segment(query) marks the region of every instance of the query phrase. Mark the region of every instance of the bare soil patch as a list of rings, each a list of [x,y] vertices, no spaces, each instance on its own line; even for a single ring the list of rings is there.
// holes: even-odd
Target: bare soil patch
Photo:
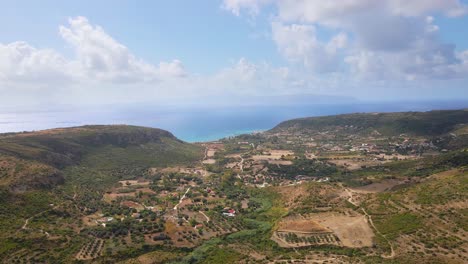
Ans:
[[[357,213],[344,214],[338,213],[319,213],[302,217],[293,218],[289,217],[280,222],[278,229],[273,233],[272,240],[282,247],[300,247],[314,245],[319,245],[328,244],[353,248],[370,247],[373,245],[373,240],[374,234],[365,216]]]
[[[214,157],[215,153],[216,153],[216,149],[210,149],[208,150],[207,151],[207,157]]]
[[[307,233],[317,233],[330,232],[332,231],[328,229],[317,222],[309,219],[293,219],[289,218],[291,219],[285,219],[279,223],[279,227],[278,227],[277,231],[282,232]]]
[[[292,161],[288,160],[270,160],[268,161],[270,164],[281,165],[292,165],[293,163]]]
[[[120,193],[116,193],[112,192],[114,193],[106,193],[103,195],[103,199],[104,201],[109,203],[113,201],[117,200],[117,198],[122,197],[134,197],[136,196],[136,192]]]
[[[310,219],[315,221],[327,228],[333,231],[338,237],[345,247],[359,248],[360,247],[371,247],[373,244],[372,240],[374,236],[374,234],[368,222],[367,218],[363,215],[356,213],[352,215],[346,215],[335,213],[322,213],[318,214],[310,215]]]
[[[385,180],[380,181],[382,182],[377,182],[367,185],[360,187],[352,188],[350,189],[356,192],[367,193],[374,193],[387,191],[394,187],[404,183],[400,180],[396,179],[387,179]]]
[[[279,160],[283,157],[291,156],[295,153],[289,150],[272,150],[270,151],[265,152],[261,155],[256,155],[252,156],[252,159],[256,161],[267,160]]]
[[[206,159],[205,161],[204,159],[202,163],[205,164],[215,164],[216,162],[216,160],[214,159]]]

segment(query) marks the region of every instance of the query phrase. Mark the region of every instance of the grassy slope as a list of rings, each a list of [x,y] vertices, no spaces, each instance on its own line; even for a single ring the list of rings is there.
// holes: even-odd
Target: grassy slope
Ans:
[[[79,163],[83,157],[89,153],[97,150],[102,147],[110,146],[115,147],[126,148],[130,146],[137,146],[151,143],[163,145],[169,140],[176,142],[183,143],[170,133],[166,131],[158,129],[132,126],[116,125],[111,126],[89,126],[61,129],[57,129],[35,132],[0,135],[0,153],[14,156],[25,159],[39,161],[60,168]]]
[[[468,199],[468,172],[463,170],[451,170],[430,176],[421,183],[408,186],[393,192],[379,194],[365,204],[366,209],[373,217],[376,226],[393,244],[400,253],[395,263],[404,263],[406,258],[411,258],[415,261],[422,261],[431,256],[442,262],[448,261],[449,257],[454,256],[459,260],[461,255],[466,255],[466,242],[462,241],[468,230],[468,216],[466,206],[462,206]],[[381,240],[382,246],[385,246],[385,241]]]
[[[90,170],[108,171],[114,169],[134,167],[154,167],[193,162],[201,158],[202,151],[199,147],[180,141],[167,131],[158,129],[121,125],[117,126],[88,126],[64,129],[49,130],[29,133],[8,134],[0,135],[0,162],[4,161],[0,170],[0,184],[7,184],[20,179],[27,180],[37,174],[38,170],[56,174],[58,170],[65,171],[76,166],[84,167]]]
[[[28,135],[0,135],[0,154],[9,159],[21,160],[25,164],[20,171],[40,165],[63,173],[65,181],[65,189],[71,190],[74,185],[88,186],[92,191],[97,186],[108,186],[122,177],[131,177],[134,171],[149,166],[165,166],[173,164],[190,162],[200,158],[201,149],[181,142],[168,133],[157,131],[152,132],[144,128],[121,126],[113,127],[90,127],[76,128],[72,131],[44,133]],[[466,230],[466,209],[450,208],[450,212],[430,211],[435,206],[448,206],[460,201],[466,201],[466,173],[459,173],[448,177],[431,178],[419,185],[413,185],[395,192],[382,194],[365,205],[370,214],[374,216],[376,224],[394,243],[401,243],[401,236],[412,236],[417,240],[417,244],[427,246],[429,255],[435,244],[439,247],[447,246],[459,248],[459,241],[453,238],[453,230],[443,228],[444,232],[435,229],[433,224],[443,218],[457,228]],[[225,248],[230,244],[246,245],[258,251],[265,251],[272,255],[278,254],[287,255],[294,252],[278,248],[269,238],[272,227],[285,212],[281,205],[277,205],[277,199],[273,193],[262,190],[250,194],[252,201],[256,199],[263,205],[262,210],[253,215],[246,216],[245,221],[254,223],[251,229],[242,231],[222,239],[215,239],[213,245],[206,244],[206,252],[202,252],[200,259],[192,254],[189,258],[208,263],[218,261],[224,254],[235,259],[239,256],[230,248]],[[52,193],[40,189],[30,191],[13,197],[4,188],[0,193],[1,213],[0,225],[4,234],[21,227],[22,221],[28,216],[46,209],[49,203],[58,203],[57,198],[62,193]],[[383,128],[390,133],[402,133],[400,129],[410,129],[414,133],[426,133],[426,128],[434,134],[451,132],[458,123],[466,122],[466,111],[454,111],[457,113],[438,111],[436,121],[432,123],[428,121],[426,116],[418,117],[420,113],[410,118],[423,118],[414,126],[408,121],[394,125],[384,123]],[[446,169],[453,166],[460,167],[459,161],[465,163],[467,153],[461,152],[457,154],[450,153],[433,160],[430,170],[440,168],[441,164],[448,164]],[[395,164],[395,167],[388,166],[391,171],[408,174],[419,172],[414,170],[414,164]],[[5,251],[26,241],[9,240],[1,240],[0,256]],[[425,211],[415,211],[406,204],[423,206]],[[433,235],[427,236],[427,232],[417,232],[425,228],[435,231]],[[9,183],[16,174],[9,173],[4,183]],[[417,259],[420,255],[408,256],[408,263]],[[398,259],[391,263],[405,263],[405,259]],[[383,114],[386,115],[410,115],[414,113]],[[444,118],[456,120],[444,123]],[[448,130],[439,126],[448,126]],[[387,117],[381,118],[390,122]],[[426,214],[431,217],[425,220]],[[458,164],[451,164],[452,160]]]
[[[55,232],[70,232],[60,227],[69,220],[56,215],[49,204],[61,205],[61,208],[68,207],[75,191],[88,202],[95,203],[100,200],[100,193],[120,179],[139,176],[150,167],[160,167],[178,164],[189,164],[202,159],[203,149],[197,146],[180,141],[167,131],[157,129],[129,126],[86,126],[74,128],[43,131],[28,133],[0,134],[0,245],[0,259],[2,254],[12,250],[29,247],[30,243],[36,244],[46,242],[43,238],[37,237],[38,232],[19,231],[26,218],[39,214],[28,225],[33,228],[50,225],[55,221],[60,224],[53,228]],[[50,246],[60,251],[60,240],[59,244]]]
[[[450,170],[455,168],[464,169],[468,168],[468,150],[465,149],[453,151],[435,156],[430,156],[415,160],[403,160],[390,162],[380,166],[364,168],[334,177],[335,178],[340,180],[351,186],[357,186],[369,184],[366,179],[371,176],[374,179],[396,178],[407,177],[419,177],[423,178],[436,173]]]
[[[435,136],[450,132],[455,129],[457,124],[463,124],[468,122],[468,110],[447,110],[443,111],[415,112],[387,113],[361,113],[319,117],[304,118],[289,120],[281,123],[269,132],[277,132],[290,129],[295,130],[307,129],[314,130],[325,130],[332,127],[341,126],[352,126],[357,127],[357,132],[370,132],[375,129],[384,135],[390,136],[404,133],[421,136]]]

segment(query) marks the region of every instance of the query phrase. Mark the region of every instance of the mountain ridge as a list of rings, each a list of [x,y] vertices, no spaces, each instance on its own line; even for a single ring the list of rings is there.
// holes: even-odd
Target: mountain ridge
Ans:
[[[336,115],[300,118],[288,120],[282,122],[267,132],[272,133],[279,132],[283,130],[292,130],[297,131],[302,129],[306,129],[315,131],[337,126],[351,126],[353,132],[362,132],[375,130],[384,135],[395,135],[407,133],[415,135],[429,135],[434,136],[443,134],[454,130],[456,125],[468,123],[468,109],[462,109],[460,110],[435,110],[424,112],[401,112],[379,113],[356,113]]]

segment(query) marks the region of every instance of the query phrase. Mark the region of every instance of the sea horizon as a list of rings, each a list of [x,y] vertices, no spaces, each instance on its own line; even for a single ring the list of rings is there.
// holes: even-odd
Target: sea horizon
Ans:
[[[56,128],[100,124],[122,124],[152,127],[167,130],[180,139],[189,142],[200,142],[213,141],[232,136],[268,130],[283,121],[296,118],[363,112],[393,112],[462,109],[468,107],[468,103],[463,101],[430,101],[426,102],[374,102],[343,104],[278,105],[266,106],[227,106],[223,108],[199,107],[174,108],[145,106],[141,107],[122,107],[117,110],[108,110],[97,108],[93,108],[76,110],[32,111],[17,112],[13,111],[0,111],[0,133],[42,130]]]

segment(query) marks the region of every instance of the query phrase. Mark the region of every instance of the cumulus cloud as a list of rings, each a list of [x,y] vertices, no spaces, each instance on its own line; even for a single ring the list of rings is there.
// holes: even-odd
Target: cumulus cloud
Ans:
[[[332,71],[336,70],[339,63],[338,51],[346,46],[347,40],[346,34],[340,33],[335,36],[327,43],[321,42],[316,36],[316,28],[312,25],[296,24],[286,25],[280,22],[272,22],[272,32],[273,38],[281,54],[290,61],[295,62],[299,62],[308,68],[322,72]]]
[[[395,87],[405,87],[401,84],[460,78],[466,78],[468,71],[468,51],[457,51],[454,45],[440,41],[436,17],[440,15],[454,17],[466,14],[466,7],[461,1],[451,0],[406,1],[400,0],[332,0],[328,1],[302,0],[225,0],[222,7],[240,17],[244,12],[252,16],[258,15],[266,5],[270,5],[268,20],[271,31],[270,35],[279,53],[285,60],[281,67],[267,62],[255,62],[243,57],[230,65],[206,76],[188,72],[181,61],[176,59],[166,62],[150,63],[134,55],[129,48],[111,36],[101,27],[93,24],[84,17],[71,18],[65,25],[59,27],[60,36],[74,53],[68,57],[55,50],[36,48],[26,42],[16,42],[0,45],[0,103],[28,98],[36,103],[38,96],[57,101],[67,99],[73,101],[85,96],[84,101],[117,101],[122,102],[147,100],[152,102],[178,97],[239,94],[291,94],[298,93],[353,94],[364,87],[387,87],[391,85],[389,80],[395,81]],[[369,95],[367,91],[362,90],[360,94]],[[133,93],[129,93],[129,89],[138,89]]]
[[[158,67],[135,57],[125,46],[114,39],[105,32],[101,27],[91,25],[85,17],[76,17],[69,20],[69,26],[60,26],[59,31],[64,40],[68,42],[74,49],[76,53],[76,59],[81,73],[89,78],[104,81],[128,82],[147,81],[152,81],[167,77],[181,76],[185,75],[184,69],[182,63],[177,60],[170,62],[161,62]]]
[[[163,81],[166,79],[182,77],[187,74],[181,61],[177,60],[170,62],[161,62],[158,66],[148,63],[134,56],[129,49],[108,35],[101,27],[92,25],[85,17],[69,18],[69,26],[60,26],[59,31],[61,36],[71,47],[75,53],[74,58],[67,58],[56,51],[48,49],[38,49],[25,42],[15,42],[8,44],[0,44],[0,82],[12,84],[23,83],[30,83],[36,85],[54,84],[58,83],[65,84],[87,83],[91,82],[102,83],[130,83]]]
[[[76,52],[76,58],[81,67],[82,73],[94,79],[106,81],[126,81],[130,82],[143,81],[152,81],[169,77],[176,77],[185,75],[184,69],[182,64],[178,59],[171,62],[161,62],[159,67],[137,58],[126,47],[115,40],[110,36],[99,26],[92,26],[86,18],[82,17],[78,17],[69,20],[69,27],[61,26],[60,31],[61,36],[73,47]]]
[[[368,78],[388,78],[408,80],[462,78],[463,60],[456,52],[455,45],[443,43],[439,37],[439,29],[433,15],[444,15],[450,17],[455,17],[467,14],[468,6],[459,0],[438,0],[416,1],[394,0],[331,0],[327,1],[313,0],[277,0],[273,2],[277,13],[273,13],[274,21],[271,27],[273,39],[282,55],[290,62],[300,62],[307,68],[316,72],[334,72],[339,71]],[[249,11],[253,7],[258,8],[268,3],[256,1],[247,1],[234,6],[237,14],[243,10]],[[319,29],[337,35],[330,40],[319,38],[317,33]],[[342,67],[343,63],[349,67]]]
[[[438,26],[433,24],[434,18],[430,16],[415,18],[405,18],[398,16],[389,16],[368,25],[363,21],[361,26],[356,27],[354,32],[358,35],[357,39],[359,47],[348,53],[344,60],[350,66],[352,73],[357,74],[361,77],[367,77],[385,79],[397,79],[399,78],[407,80],[424,79],[440,79],[459,78],[463,77],[457,69],[458,65],[461,61],[456,55],[455,45],[442,43],[439,38],[439,30]],[[386,24],[382,28],[381,23]]]
[[[45,49],[42,50],[34,48],[25,42],[15,42],[5,45],[0,43],[0,83],[13,83],[17,82],[21,83],[34,82],[39,82],[52,80],[56,82],[64,81],[70,78],[70,73],[68,72],[69,66],[69,62],[61,55],[53,50]]]
[[[289,73],[289,69],[285,67],[274,67],[265,62],[255,63],[243,57],[228,67],[223,68],[212,74],[202,76],[192,73],[188,73],[180,60],[151,64],[137,57],[124,45],[109,35],[99,26],[91,24],[86,17],[69,18],[68,24],[59,27],[60,35],[73,51],[73,55],[69,58],[52,49],[38,49],[25,42],[15,42],[8,44],[0,44],[0,81],[1,103],[4,104],[11,100],[19,98],[26,104],[30,102],[48,101],[75,102],[84,101],[97,104],[105,98],[106,102],[132,102],[143,101],[164,102],[164,98],[201,96],[205,95],[274,93],[274,91],[283,91],[294,82]],[[133,93],[128,93],[129,89],[138,89]]]
[[[452,45],[429,45],[400,52],[395,53],[379,52],[364,50],[345,57],[345,62],[349,64],[352,73],[356,74],[360,77],[378,79],[397,79],[402,78],[407,80],[424,79],[440,79],[461,78],[465,77],[466,72],[461,71],[461,61],[457,56]]]

